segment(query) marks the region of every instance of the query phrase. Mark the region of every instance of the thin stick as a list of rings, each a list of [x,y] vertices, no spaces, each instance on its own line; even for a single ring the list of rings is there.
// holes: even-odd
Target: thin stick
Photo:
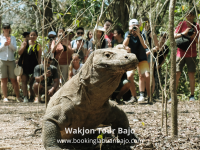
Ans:
[[[44,55],[44,65],[45,79],[45,105],[47,109],[47,78],[46,73],[47,69],[46,64],[46,59]],[[44,3],[45,5],[44,0],[43,1],[43,19],[42,34],[42,40],[43,38],[42,42],[43,46],[43,51],[44,49],[44,30],[45,16],[45,7]]]

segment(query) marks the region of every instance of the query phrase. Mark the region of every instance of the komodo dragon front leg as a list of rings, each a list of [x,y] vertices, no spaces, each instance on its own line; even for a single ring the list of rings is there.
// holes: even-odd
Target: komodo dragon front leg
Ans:
[[[58,105],[57,106],[53,106],[49,112],[48,110],[48,114],[45,115],[43,121],[43,122],[42,141],[46,150],[62,150],[62,148],[60,148],[64,145],[60,143],[57,141],[61,140],[61,132],[59,131],[63,130],[62,127],[62,126],[66,125],[67,127],[69,123],[70,124],[69,120],[71,120],[65,115],[66,111],[63,111],[62,104],[62,103]]]
[[[130,133],[130,135],[125,133],[121,134],[118,133],[118,129],[120,128],[124,130],[124,129],[131,130],[131,128],[130,128],[128,119],[124,111],[111,102],[109,102],[111,106],[111,110],[110,110],[109,114],[102,124],[106,124],[107,125],[111,124],[112,129],[116,129],[114,131],[116,137],[117,133],[120,140],[121,139],[125,138],[131,140],[131,139],[135,139],[137,140],[136,136],[135,135]]]

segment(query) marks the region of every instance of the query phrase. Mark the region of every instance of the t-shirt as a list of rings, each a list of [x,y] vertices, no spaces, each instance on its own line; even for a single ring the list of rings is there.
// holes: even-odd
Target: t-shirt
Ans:
[[[131,48],[131,53],[134,53],[139,61],[139,62],[144,61],[148,60],[147,59],[146,51],[142,45],[139,39],[139,37],[137,37],[131,36],[129,42],[128,46]],[[125,40],[127,36],[128,36],[129,32],[128,30],[125,34]],[[142,37],[144,38],[145,41],[145,37],[142,33]]]
[[[196,57],[197,55],[196,46],[196,42],[194,41],[188,50],[186,54],[186,56],[185,53],[185,51],[179,48],[177,48],[177,57],[182,57],[185,55],[185,58],[186,57]],[[181,33],[183,32],[188,28],[186,20],[185,22],[184,20],[183,23],[181,21],[179,24],[177,27],[176,26],[175,33]],[[200,29],[198,24],[196,24],[196,26],[199,32]],[[197,33],[196,29],[194,28],[196,33]]]
[[[119,42],[116,40],[114,40],[110,43],[112,43],[112,47],[114,47],[118,45],[118,44],[123,44],[123,40],[121,43],[117,43]]]
[[[78,73],[81,68],[82,68],[83,65],[82,62],[77,70],[73,68],[72,73],[73,71],[73,76],[74,76]]]
[[[113,39],[113,33],[110,33],[109,37],[108,35],[105,35],[105,38],[106,40],[111,42]]]
[[[50,75],[47,79],[47,86],[51,86],[53,82],[53,78],[54,79],[58,78],[57,68],[55,66],[51,65],[48,67],[47,66],[47,70],[51,70],[51,77]],[[36,77],[41,76],[44,72],[44,65],[42,64],[38,65],[34,68],[34,77]],[[41,83],[42,86],[45,86],[45,80],[42,80]]]

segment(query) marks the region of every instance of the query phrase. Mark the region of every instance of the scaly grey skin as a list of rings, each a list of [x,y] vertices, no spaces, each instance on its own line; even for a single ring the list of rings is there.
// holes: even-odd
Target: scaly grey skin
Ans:
[[[65,84],[59,91],[54,94],[49,103],[43,120],[43,125],[42,138],[44,146],[47,150],[61,150],[62,144],[57,143],[57,139],[71,139],[75,138],[80,139],[89,135],[82,136],[81,134],[66,134],[65,128],[82,129],[95,129],[100,124],[112,124],[112,128],[117,130],[119,127],[125,129],[129,129],[129,122],[127,117],[123,110],[120,109],[109,101],[109,97],[115,90],[118,86],[120,82],[122,76],[126,71],[136,69],[138,61],[135,55],[120,49],[109,48],[107,49],[100,49],[93,52],[90,56],[77,75],[76,75]],[[125,135],[119,135],[119,137],[124,138],[135,138],[134,135],[130,136]]]

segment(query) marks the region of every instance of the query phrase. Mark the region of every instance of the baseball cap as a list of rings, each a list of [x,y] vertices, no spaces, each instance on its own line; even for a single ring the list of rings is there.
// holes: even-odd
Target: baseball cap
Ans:
[[[3,23],[2,26],[3,27],[1,28],[10,27],[10,24],[8,23]]]
[[[131,19],[129,22],[129,26],[134,25],[139,25],[139,23],[137,19]]]
[[[48,33],[48,37],[50,35],[55,35],[56,37],[56,32],[55,31],[51,31]]]

